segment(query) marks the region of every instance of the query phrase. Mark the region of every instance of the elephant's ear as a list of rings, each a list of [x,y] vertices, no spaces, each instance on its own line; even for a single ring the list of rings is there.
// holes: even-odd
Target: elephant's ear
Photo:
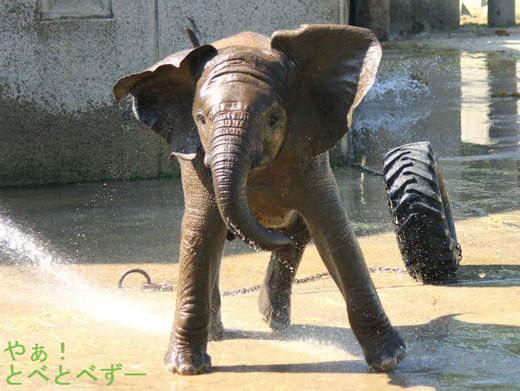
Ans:
[[[298,76],[294,87],[296,91],[292,111],[289,115],[288,134],[281,153],[293,157],[308,153],[313,155],[321,153],[329,149],[344,136],[351,124],[353,111],[374,83],[382,52],[381,47],[376,37],[370,30],[342,25],[302,25],[298,30],[281,30],[274,33],[271,40],[271,48],[286,54],[290,61],[294,61],[298,70]]]
[[[129,93],[133,98],[133,109],[135,116],[164,138],[171,145],[173,154],[183,159],[193,159],[201,145],[196,126],[192,117],[192,107],[195,91],[195,85],[205,63],[216,53],[216,49],[210,45],[203,45],[191,50],[182,51],[166,58],[145,71],[127,76],[119,80],[113,88],[115,97],[119,100]]]

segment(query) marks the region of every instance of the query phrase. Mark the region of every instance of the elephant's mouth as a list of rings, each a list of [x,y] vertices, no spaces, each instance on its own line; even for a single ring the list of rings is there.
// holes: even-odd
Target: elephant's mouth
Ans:
[[[283,255],[290,257],[294,257],[295,253],[295,244],[293,240],[285,236],[276,234],[260,224],[253,215],[247,202],[247,173],[243,174],[239,174],[237,179],[231,178],[235,175],[220,175],[221,170],[218,166],[213,171],[214,185],[217,203],[221,214],[230,232],[251,247],[257,250],[277,251]],[[278,219],[266,220],[262,219],[262,222],[268,226],[275,226],[279,223]],[[233,170],[233,163],[227,168]]]

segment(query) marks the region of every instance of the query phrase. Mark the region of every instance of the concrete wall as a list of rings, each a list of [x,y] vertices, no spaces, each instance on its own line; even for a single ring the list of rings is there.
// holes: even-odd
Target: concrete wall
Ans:
[[[412,33],[416,33],[434,28],[435,29],[454,28],[460,25],[460,8],[459,0],[390,0],[390,29],[393,34]]]
[[[493,27],[503,27],[514,26],[516,21],[515,8],[515,0],[489,0],[488,5],[488,26]]]
[[[129,100],[118,104],[112,96],[112,87],[119,77],[144,69],[159,59],[189,46],[183,30],[191,18],[198,28],[201,41],[208,42],[245,30],[252,30],[269,35],[279,28],[296,28],[303,23],[339,23],[343,11],[338,0],[305,1],[297,0],[264,0],[251,3],[237,0],[148,1],[108,0],[12,0],[3,2],[0,8],[0,157],[0,185],[15,185],[90,181],[136,177],[152,177],[176,171],[175,165],[169,161],[167,145],[150,131],[135,120],[129,110]]]

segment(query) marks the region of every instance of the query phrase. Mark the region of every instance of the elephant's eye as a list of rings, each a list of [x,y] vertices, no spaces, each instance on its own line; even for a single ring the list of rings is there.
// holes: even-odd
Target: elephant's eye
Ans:
[[[206,123],[206,119],[202,114],[198,114],[197,116],[197,120],[203,125],[207,124]]]
[[[275,111],[271,113],[268,120],[269,125],[272,126],[276,125],[280,119],[280,113],[277,111]]]

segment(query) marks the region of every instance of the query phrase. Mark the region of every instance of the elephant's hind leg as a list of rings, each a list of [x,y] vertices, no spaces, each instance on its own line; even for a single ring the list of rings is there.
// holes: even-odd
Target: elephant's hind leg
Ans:
[[[308,244],[311,238],[310,233],[306,225],[300,215],[297,220],[289,227],[276,230],[281,234],[292,238],[296,244],[296,256],[292,258],[287,257],[275,252],[272,253],[262,289],[258,301],[258,307],[263,319],[272,329],[277,330],[286,328],[290,323],[292,284],[306,245]]]

